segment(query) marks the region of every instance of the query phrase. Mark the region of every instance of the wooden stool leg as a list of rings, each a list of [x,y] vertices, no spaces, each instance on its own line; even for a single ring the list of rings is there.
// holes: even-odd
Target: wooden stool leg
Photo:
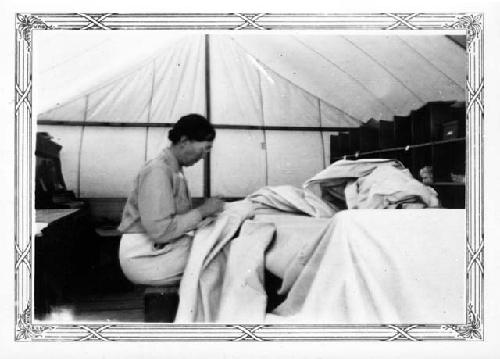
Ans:
[[[179,299],[177,291],[167,290],[159,290],[146,290],[144,298],[145,318],[145,322],[151,322],[170,323],[174,322],[177,310]]]

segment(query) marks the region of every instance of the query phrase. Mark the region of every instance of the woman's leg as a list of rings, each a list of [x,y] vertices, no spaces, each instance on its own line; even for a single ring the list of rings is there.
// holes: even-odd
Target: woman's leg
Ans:
[[[158,250],[153,249],[152,243],[149,239],[140,237],[135,234],[125,234],[122,238],[119,251],[120,263],[124,275],[132,282],[136,284],[159,286],[179,283],[185,268],[190,250],[192,238],[188,237],[182,238]]]

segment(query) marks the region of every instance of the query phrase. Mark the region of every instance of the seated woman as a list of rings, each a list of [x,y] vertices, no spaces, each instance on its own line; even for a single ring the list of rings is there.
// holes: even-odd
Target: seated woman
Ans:
[[[178,283],[182,276],[191,246],[192,236],[188,232],[194,229],[204,218],[215,214],[223,209],[223,202],[216,198],[210,198],[197,208],[193,209],[187,183],[182,170],[183,166],[192,166],[211,150],[216,130],[202,115],[191,114],[181,117],[169,132],[171,146],[164,149],[160,155],[145,164],[135,179],[134,184],[123,211],[121,223],[118,229],[123,233],[120,244],[119,255],[120,264],[124,274],[132,283],[147,285],[166,285]]]

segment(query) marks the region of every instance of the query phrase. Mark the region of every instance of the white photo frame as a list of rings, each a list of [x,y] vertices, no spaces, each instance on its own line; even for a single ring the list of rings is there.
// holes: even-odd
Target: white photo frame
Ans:
[[[238,341],[389,341],[484,340],[484,303],[483,155],[484,89],[484,50],[483,13],[406,13],[306,14],[241,14],[235,13],[215,14],[124,14],[106,13],[92,14],[38,13],[34,14],[17,14],[16,25],[17,30],[15,60],[15,239],[15,341],[47,342],[58,341],[210,341],[215,342]],[[456,30],[466,34],[467,44],[466,112],[467,116],[466,173],[466,272],[463,277],[466,282],[465,324],[371,325],[267,325],[194,324],[190,325],[141,323],[137,324],[108,323],[104,324],[46,324],[33,322],[33,252],[32,219],[34,214],[33,171],[34,118],[32,112],[32,66],[33,46],[32,35],[34,31],[83,30],[149,30],[177,30],[235,31],[254,30],[268,31],[291,30],[311,30],[374,31],[387,30],[410,31],[444,31]]]

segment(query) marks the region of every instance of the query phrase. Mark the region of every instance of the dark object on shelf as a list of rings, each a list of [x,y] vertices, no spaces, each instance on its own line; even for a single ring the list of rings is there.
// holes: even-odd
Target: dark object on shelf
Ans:
[[[59,159],[59,153],[62,148],[62,146],[53,141],[49,133],[45,132],[37,132],[36,143],[35,155],[41,157]]]
[[[443,123],[452,120],[452,110],[450,106],[454,103],[451,102],[429,102],[417,110],[411,112],[412,129],[412,143],[417,144],[440,140],[441,136]]]
[[[459,137],[459,122],[456,120],[452,121],[451,121],[444,123],[443,124],[443,130],[442,137],[444,140],[451,139]]]
[[[424,184],[431,184],[434,182],[433,175],[433,171],[432,166],[424,166],[424,167],[420,169],[419,174],[421,179]]]
[[[464,137],[466,133],[466,122],[465,107],[465,103],[461,102],[457,102],[450,106],[452,120],[443,122],[442,139],[448,139]]]
[[[451,179],[453,183],[464,184],[465,184],[465,174],[456,174],[452,172],[450,175]]]
[[[72,191],[68,191],[62,174],[61,163],[59,156],[62,146],[53,141],[52,137],[46,132],[38,132],[37,134],[35,154],[36,158],[35,173],[35,209],[62,208],[79,208],[85,204],[77,199]]]

